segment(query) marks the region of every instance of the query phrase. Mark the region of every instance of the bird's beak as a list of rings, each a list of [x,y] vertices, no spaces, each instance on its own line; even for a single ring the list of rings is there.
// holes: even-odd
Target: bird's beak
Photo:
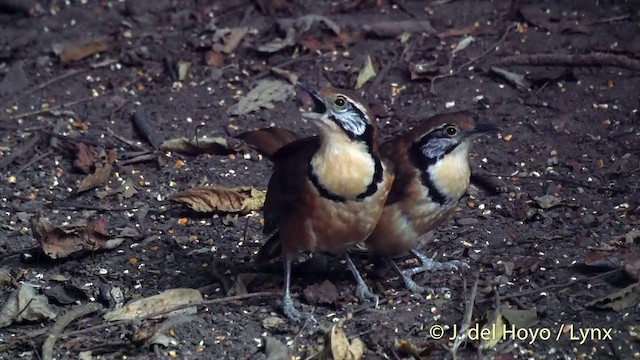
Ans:
[[[471,139],[471,140],[476,139],[486,134],[493,132],[497,132],[501,131],[501,128],[493,124],[487,123],[477,123],[473,129],[473,130],[469,131],[467,137]]]
[[[309,94],[312,99],[314,104],[314,109],[310,112],[304,112],[302,116],[309,119],[318,120],[324,116],[327,111],[326,105],[323,99],[320,95],[319,92],[310,86],[304,83],[296,82],[295,86],[297,86]]]

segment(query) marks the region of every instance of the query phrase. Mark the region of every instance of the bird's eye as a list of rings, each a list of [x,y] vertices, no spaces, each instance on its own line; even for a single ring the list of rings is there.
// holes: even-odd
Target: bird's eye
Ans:
[[[338,108],[340,109],[345,107],[346,103],[345,97],[339,96],[334,100],[334,105]]]
[[[446,131],[447,136],[452,137],[456,136],[458,134],[458,130],[457,127],[453,126],[448,126],[445,131]]]

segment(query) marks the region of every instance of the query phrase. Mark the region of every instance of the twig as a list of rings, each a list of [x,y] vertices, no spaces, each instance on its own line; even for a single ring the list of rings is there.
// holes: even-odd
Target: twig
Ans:
[[[451,71],[446,74],[441,74],[436,76],[431,79],[430,90],[432,94],[436,94],[435,93],[434,85],[436,80],[457,75],[466,67],[470,66],[496,49],[501,44],[505,41],[507,36],[511,30],[516,26],[511,24],[505,31],[498,41],[495,42],[492,46],[487,49],[477,57],[471,59],[459,66],[455,72]]]
[[[83,69],[72,69],[63,74],[46,81],[30,89],[22,94],[17,95],[6,103],[8,105],[39,90],[41,90],[54,83],[65,79],[85,72],[90,70],[88,67]]]
[[[640,71],[640,61],[626,56],[606,53],[593,53],[589,54],[573,54],[569,55],[555,54],[538,54],[510,56],[505,57],[499,60],[496,64],[504,66],[517,65],[540,66],[580,66],[584,67],[597,66],[610,66],[624,68],[636,71]]]
[[[36,110],[22,113],[11,116],[7,119],[11,120],[36,115],[43,113],[59,110],[67,108],[86,102],[92,101],[102,97],[110,93],[112,91],[108,91],[98,96],[91,96],[77,100],[68,102],[63,104],[45,109]]]
[[[49,360],[53,359],[53,349],[56,341],[66,326],[67,326],[72,322],[82,317],[102,309],[104,307],[99,303],[93,301],[68,312],[57,320],[55,324],[52,327],[47,337],[42,346],[42,358],[45,360]]]
[[[34,164],[45,158],[50,156],[52,154],[51,150],[46,152],[42,153],[31,160],[19,168],[15,173],[16,176]]]
[[[568,178],[564,178],[548,176],[527,176],[513,175],[501,174],[487,173],[484,175],[494,177],[511,178],[534,181],[554,181],[566,184],[576,185],[582,187],[589,189],[610,191],[615,192],[623,193],[627,193],[628,189],[590,184],[579,180]]]
[[[500,297],[504,300],[525,296],[538,294],[542,292],[547,292],[551,290],[555,290],[564,288],[568,287],[585,282],[596,280],[616,273],[622,271],[622,269],[615,269],[590,277],[586,277],[572,281],[567,282],[560,284],[554,284],[531,290],[509,294]],[[487,302],[492,299],[484,299],[477,301],[478,304]]]
[[[20,156],[24,155],[27,151],[33,148],[43,137],[39,134],[35,134],[25,143],[20,147],[11,152],[11,153],[0,160],[0,170],[6,167],[11,164],[14,160]]]
[[[479,274],[476,274],[475,280],[469,296],[466,300],[464,317],[460,327],[458,331],[458,335],[454,341],[454,343],[449,350],[453,359],[456,360],[457,358],[457,351],[460,346],[465,342],[468,336],[468,330],[471,325],[474,305],[477,294],[477,290],[479,282]],[[466,298],[467,291],[466,280],[463,279],[464,283],[464,293]]]
[[[196,306],[205,306],[260,297],[271,297],[282,296],[282,294],[277,292],[257,292],[208,300],[198,304],[186,304],[144,316],[131,319],[114,321],[104,321],[98,324],[83,329],[66,332],[56,337],[64,337],[75,336],[91,332],[113,326],[125,325],[141,321],[168,314],[174,311]],[[0,346],[0,352],[9,350],[17,344],[52,333],[54,329],[44,328],[29,333],[22,336],[11,339],[12,344]],[[58,324],[57,322],[54,327]],[[61,318],[58,322],[62,320]]]

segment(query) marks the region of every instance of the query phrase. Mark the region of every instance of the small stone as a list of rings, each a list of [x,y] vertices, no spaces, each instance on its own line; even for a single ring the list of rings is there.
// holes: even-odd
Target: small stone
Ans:
[[[467,226],[474,225],[479,223],[479,220],[476,218],[459,218],[461,219],[456,219],[456,224],[460,226]]]

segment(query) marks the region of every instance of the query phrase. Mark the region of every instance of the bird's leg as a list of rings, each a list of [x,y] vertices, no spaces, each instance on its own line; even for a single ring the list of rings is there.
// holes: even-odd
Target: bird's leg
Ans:
[[[445,293],[450,290],[447,288],[436,288],[424,287],[417,284],[411,277],[411,275],[405,274],[405,272],[401,270],[392,258],[385,258],[388,264],[399,274],[408,290],[415,294],[423,294],[427,293],[430,294],[441,293]]]
[[[312,316],[313,315],[302,313],[297,309],[296,309],[293,303],[290,293],[291,264],[293,261],[286,259],[284,261],[284,294],[282,306],[283,312],[286,317],[290,319],[295,321],[299,321],[305,319],[309,319],[314,320]]]
[[[421,262],[421,266],[416,267],[402,271],[403,275],[412,276],[418,273],[428,271],[451,270],[457,270],[460,268],[471,268],[467,264],[461,261],[457,260],[453,260],[445,262],[438,262],[433,260],[425,255],[414,249],[411,249],[410,252]]]
[[[365,283],[355,265],[351,259],[348,253],[345,253],[345,259],[349,268],[353,275],[357,283],[356,291],[356,295],[361,301],[370,300],[375,303],[375,307],[378,307],[379,300],[378,296],[371,292],[367,285]]]

